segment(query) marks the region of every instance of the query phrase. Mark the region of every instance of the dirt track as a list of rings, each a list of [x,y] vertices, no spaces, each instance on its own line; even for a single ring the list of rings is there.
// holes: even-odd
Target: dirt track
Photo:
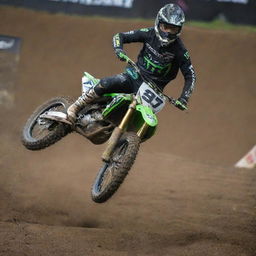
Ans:
[[[17,36],[23,40],[18,77],[15,90],[16,108],[10,109],[1,106],[0,136],[1,140],[0,157],[0,256],[37,255],[117,255],[122,255],[229,256],[256,256],[256,170],[234,169],[233,164],[255,144],[256,107],[255,66],[256,33],[209,31],[189,27],[184,29],[183,38],[190,51],[198,78],[197,87],[192,99],[189,113],[185,114],[169,106],[159,115],[160,127],[155,137],[143,145],[134,167],[117,194],[110,201],[100,206],[90,200],[90,188],[100,164],[100,155],[104,146],[94,146],[80,136],[73,134],[46,150],[39,152],[31,152],[23,148],[19,139],[23,124],[35,107],[51,97],[62,95],[78,96],[80,92],[80,78],[84,70],[101,77],[121,72],[123,67],[113,55],[111,40],[114,33],[152,25],[145,22],[121,21],[52,15],[19,9],[0,7],[0,28],[1,34]],[[178,96],[183,84],[181,75],[166,91],[169,95]],[[126,46],[127,51],[134,59],[140,44]]]

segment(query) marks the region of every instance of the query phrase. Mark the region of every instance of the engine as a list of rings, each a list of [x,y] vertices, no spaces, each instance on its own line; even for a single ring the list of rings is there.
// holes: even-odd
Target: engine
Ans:
[[[78,118],[78,126],[79,132],[93,143],[96,144],[101,144],[107,141],[111,135],[114,128],[114,125],[110,122],[104,119],[99,109],[96,109],[92,110],[92,109],[86,113],[81,113]]]

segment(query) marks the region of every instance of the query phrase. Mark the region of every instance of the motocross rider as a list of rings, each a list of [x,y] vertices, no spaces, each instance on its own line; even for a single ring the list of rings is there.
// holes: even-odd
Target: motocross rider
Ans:
[[[175,104],[179,109],[183,110],[187,109],[188,101],[194,88],[196,79],[194,69],[191,63],[190,57],[179,36],[180,36],[185,17],[183,10],[177,4],[167,4],[159,10],[156,18],[154,27],[116,34],[113,38],[113,47],[118,58],[122,61],[126,61],[127,57],[122,45],[126,43],[139,42],[143,43],[143,47],[138,56],[137,64],[142,75],[152,81],[162,90],[171,80],[175,79],[180,68],[184,78],[184,86],[181,95],[178,99]],[[79,97],[67,110],[68,118],[74,123],[77,113],[87,104],[91,103],[96,99],[107,93],[132,93],[137,91],[141,83],[141,79],[133,68],[127,67],[123,73],[110,77],[103,78],[96,86]]]

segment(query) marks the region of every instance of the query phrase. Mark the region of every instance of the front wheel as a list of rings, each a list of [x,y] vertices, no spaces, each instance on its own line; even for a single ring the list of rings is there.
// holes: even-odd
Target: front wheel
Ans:
[[[140,144],[140,138],[133,132],[127,132],[122,136],[115,149],[109,162],[104,164],[102,168],[100,169],[92,188],[91,194],[93,202],[102,203],[108,200],[117,190],[122,183],[132,166],[134,162],[138,152]]]
[[[69,98],[63,97],[56,97],[46,102],[37,108],[30,117],[27,121],[23,129],[21,141],[22,140],[23,145],[28,149],[33,150],[39,150],[47,147],[53,144],[69,133],[71,131],[71,127],[66,124],[52,120],[41,118],[41,115],[46,112],[52,110],[56,111],[60,111],[66,113],[66,110],[72,102]]]

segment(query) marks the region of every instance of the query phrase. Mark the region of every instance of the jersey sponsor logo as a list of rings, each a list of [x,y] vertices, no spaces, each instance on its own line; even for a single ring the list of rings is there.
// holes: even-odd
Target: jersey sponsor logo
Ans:
[[[128,8],[132,8],[134,0],[51,0],[49,1],[58,2],[64,2],[75,3],[84,5],[101,6],[110,6],[117,7]]]
[[[191,80],[191,85],[188,90],[185,91],[185,97],[189,98],[191,95],[193,91],[195,86],[196,78],[194,69],[192,65],[191,66],[190,64],[189,69],[191,73],[192,81]]]
[[[153,53],[158,57],[161,58],[163,57],[163,55],[158,53],[150,44],[146,43],[146,47]]]
[[[143,28],[141,29],[139,30],[143,32],[148,32],[150,30],[147,28]]]
[[[172,60],[173,60],[175,55],[171,53],[167,52],[163,54],[161,54],[154,49],[149,43],[146,43],[146,46],[149,51],[158,58],[158,62],[149,52],[146,57],[145,55],[144,58],[144,64],[145,68],[151,72],[160,74],[165,76],[171,69],[172,64]]]
[[[164,76],[168,74],[168,73],[171,69],[172,63],[167,63],[169,64],[162,65],[158,63],[157,64],[155,63],[147,57],[145,55],[144,58],[144,65],[146,69],[153,73],[157,73],[162,75]]]
[[[155,55],[159,58],[163,58],[166,62],[169,62],[173,60],[175,55],[171,53],[168,53],[168,52],[164,54],[161,54],[156,51],[149,43],[146,43],[146,47]]]
[[[127,31],[129,32],[125,32],[122,34],[130,35],[135,33],[135,31]]]
[[[189,52],[187,50],[184,54],[185,58],[188,59],[190,58]]]
[[[120,47],[120,38],[119,34],[116,34],[113,38],[113,44],[114,48]]]

